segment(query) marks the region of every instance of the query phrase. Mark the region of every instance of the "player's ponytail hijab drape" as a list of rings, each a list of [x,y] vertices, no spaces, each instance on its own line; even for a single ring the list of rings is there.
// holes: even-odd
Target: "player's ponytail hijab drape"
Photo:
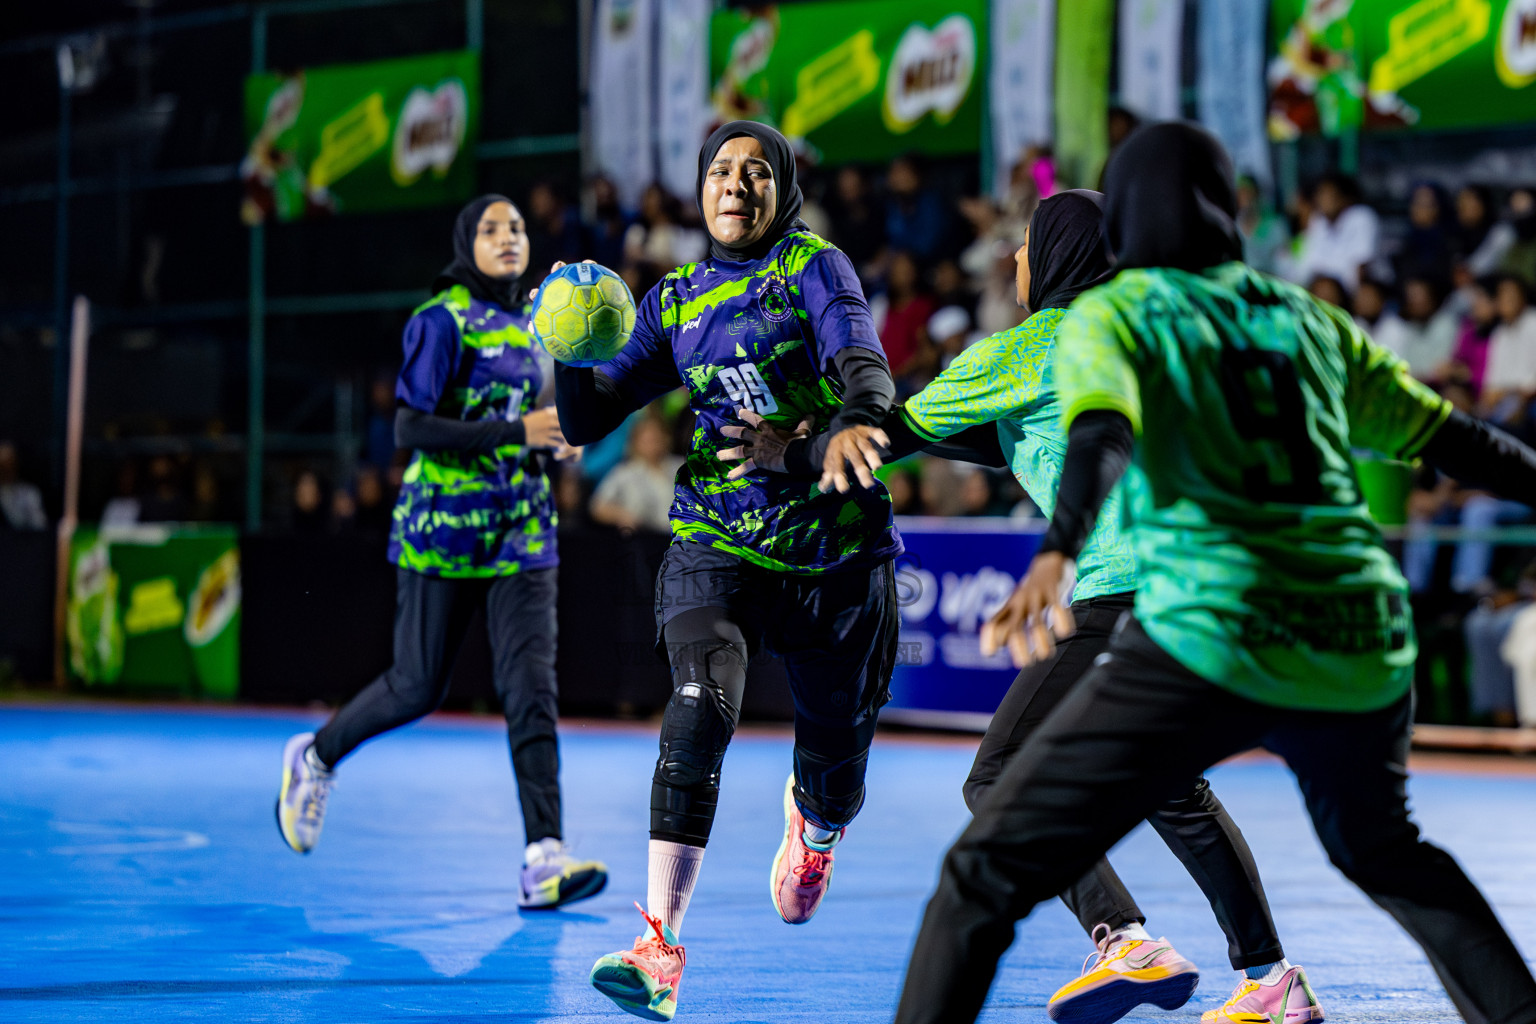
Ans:
[[[1048,309],[1066,309],[1079,294],[1109,280],[1115,271],[1104,238],[1104,195],[1088,190],[1068,190],[1048,197],[1038,205],[1030,220],[1028,259],[1030,274],[1028,309],[1033,313]]]
[[[699,152],[696,199],[702,219],[704,182],[709,166],[725,142],[738,137],[751,137],[761,144],[774,177],[777,205],[774,218],[762,237],[745,246],[728,245],[710,235],[709,257],[716,259],[740,262],[759,259],[792,230],[808,230],[808,226],[799,217],[804,200],[797,179],[794,151],[787,139],[775,129],[757,122],[740,120],[726,123],[711,133]]]
[[[436,277],[432,286],[434,294],[457,284],[463,284],[474,298],[496,305],[505,310],[511,310],[521,303],[524,294],[519,275],[499,278],[485,274],[476,264],[474,246],[479,223],[487,208],[496,203],[506,203],[516,208],[510,199],[500,194],[485,194],[473,200],[460,210],[455,222],[452,240],[454,258]]]
[[[1132,134],[1115,153],[1106,171],[1105,236],[1120,268],[1168,267],[1193,271],[1243,258],[1243,248],[1236,222],[1237,201],[1232,161],[1218,141],[1205,130],[1185,122],[1166,122],[1143,127]]]

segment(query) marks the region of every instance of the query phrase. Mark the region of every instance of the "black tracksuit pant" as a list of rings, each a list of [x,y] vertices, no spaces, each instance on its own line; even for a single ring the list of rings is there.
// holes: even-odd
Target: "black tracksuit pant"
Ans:
[[[493,680],[507,723],[511,756],[528,842],[561,835],[561,802],[558,778],[557,699],[555,668],[557,569],[549,568],[484,579],[441,578],[397,569],[397,604],[394,633],[394,664],[343,706],[315,736],[317,757],[332,767],[364,741],[435,711],[448,693],[450,671],[476,609],[483,606],[493,657]]]
[[[1284,957],[1253,857],[1238,827],[1199,774],[1179,796],[1160,805],[1148,820],[1203,890],[1228,941],[1230,962],[1235,970],[1277,962]],[[1134,605],[1133,592],[1092,598],[1072,604],[1077,631],[1059,643],[1056,656],[1023,669],[1001,702],[982,741],[963,794],[974,814],[1019,748],[1108,649],[1115,627]],[[1106,858],[1099,858],[1088,872],[1061,892],[1061,898],[1090,935],[1101,922],[1113,930],[1133,921],[1145,924],[1146,918]]]
[[[1260,745],[1281,756],[1295,774],[1318,837],[1335,866],[1392,916],[1423,948],[1454,1003],[1468,1024],[1536,1024],[1536,981],[1485,899],[1448,853],[1422,840],[1407,810],[1406,788],[1411,699],[1407,696],[1381,710],[1358,713],[1293,711],[1261,705],[1234,695],[1192,674],[1151,640],[1134,620],[1111,642],[1110,657],[1091,670],[1010,761],[971,823],[947,854],[914,949],[896,1019],[897,1024],[962,1024],[976,1019],[1001,956],[1012,942],[1016,921],[1070,884],[1141,820],[1188,788],[1188,780],[1231,754]]]

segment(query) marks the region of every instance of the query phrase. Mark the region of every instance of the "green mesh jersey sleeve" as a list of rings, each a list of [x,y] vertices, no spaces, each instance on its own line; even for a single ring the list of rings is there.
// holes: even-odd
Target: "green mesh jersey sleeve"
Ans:
[[[1347,374],[1344,402],[1349,419],[1350,444],[1399,459],[1413,459],[1451,413],[1451,403],[1411,376],[1408,362],[1370,340],[1344,312],[1326,304],[1320,304],[1339,327]]]
[[[1063,433],[1067,430],[1078,414],[1092,410],[1119,411],[1128,418],[1137,434],[1142,430],[1141,400],[1139,382],[1131,354],[1136,346],[1130,326],[1110,302],[1092,292],[1087,292],[1075,302],[1057,329],[1055,377],[1063,413]]]
[[[902,406],[902,416],[917,434],[931,441],[940,441],[969,427],[1022,417],[1040,391],[1040,367],[1020,364],[1029,354],[1014,342],[1013,331],[993,335],[975,343],[958,355],[947,368]]]

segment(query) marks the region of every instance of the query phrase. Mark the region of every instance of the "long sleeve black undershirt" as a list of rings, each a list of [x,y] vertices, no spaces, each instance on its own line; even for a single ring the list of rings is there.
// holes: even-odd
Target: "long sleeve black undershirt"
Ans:
[[[1067,448],[1054,511],[1040,548],[1041,553],[1058,552],[1075,559],[1087,541],[1104,502],[1130,463],[1134,446],[1134,433],[1129,419],[1123,413],[1107,410],[1089,410],[1077,416],[1069,427]]]
[[[398,406],[395,419],[394,432],[396,447],[429,451],[456,451],[488,453],[507,445],[522,445],[526,443],[526,427],[521,421],[488,420],[466,421],[425,413],[408,406]]]
[[[1536,451],[1500,430],[1458,411],[1454,411],[1424,445],[1419,454],[1428,463],[1464,484],[1491,491],[1510,500],[1536,507]]]

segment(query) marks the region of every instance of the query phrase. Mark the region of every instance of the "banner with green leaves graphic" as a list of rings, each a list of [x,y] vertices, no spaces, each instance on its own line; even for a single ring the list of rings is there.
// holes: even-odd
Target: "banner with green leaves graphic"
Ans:
[[[455,203],[469,199],[475,187],[474,146],[478,136],[480,69],[478,53],[464,50],[362,64],[342,65],[248,76],[245,86],[245,114],[250,147],[241,169],[246,194],[241,214],[248,224],[271,218],[288,221],[314,216]]]
[[[790,137],[804,139],[815,154],[829,163],[888,159],[909,150],[935,155],[976,153],[980,146],[987,47],[987,0],[838,0],[834,2],[768,5],[718,10],[711,20],[710,66],[715,114],[720,121],[742,118],[770,122]]]
[[[1346,131],[1401,128],[1446,129],[1526,123],[1536,120],[1536,0],[1275,0],[1271,12],[1276,52],[1270,69],[1270,137],[1285,140],[1310,131],[1334,136]]]

